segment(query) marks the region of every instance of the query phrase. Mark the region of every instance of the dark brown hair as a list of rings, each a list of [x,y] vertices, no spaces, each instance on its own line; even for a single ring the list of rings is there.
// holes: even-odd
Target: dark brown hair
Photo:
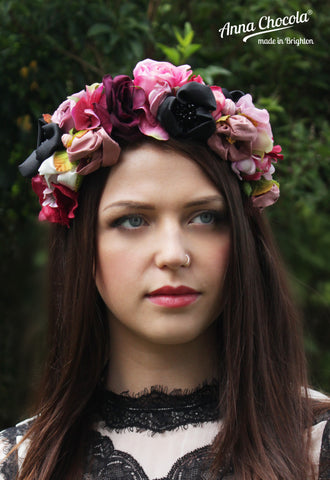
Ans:
[[[223,425],[213,445],[214,458],[213,471],[218,472],[234,468],[236,478],[244,480],[300,480],[305,477],[309,466],[308,443],[303,437],[305,429],[312,424],[312,407],[306,396],[306,369],[299,322],[273,241],[263,216],[241,193],[239,185],[227,162],[222,161],[205,146],[172,141],[153,143],[161,148],[178,151],[197,162],[227,200],[229,220],[231,227],[231,254],[225,282],[223,311],[219,315],[218,324],[220,408]],[[31,443],[19,477],[20,480],[77,480],[82,478],[84,450],[91,426],[91,416],[96,398],[96,393],[109,357],[109,334],[104,305],[97,292],[93,272],[96,255],[96,229],[98,205],[107,177],[108,169],[102,169],[84,178],[79,197],[79,207],[71,228],[55,226],[50,246],[50,309],[49,354],[44,378],[40,390],[39,414],[28,433]]]

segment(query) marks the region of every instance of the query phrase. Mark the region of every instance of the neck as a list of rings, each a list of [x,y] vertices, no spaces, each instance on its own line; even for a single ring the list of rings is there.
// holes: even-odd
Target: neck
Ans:
[[[110,328],[111,334],[109,367],[107,381],[107,388],[116,393],[127,391],[131,393],[137,393],[156,385],[166,386],[169,390],[180,389],[192,390],[206,382],[210,382],[217,377],[215,340],[214,327],[210,328],[195,340],[181,344],[162,344],[149,342],[126,331],[122,333],[121,328]]]

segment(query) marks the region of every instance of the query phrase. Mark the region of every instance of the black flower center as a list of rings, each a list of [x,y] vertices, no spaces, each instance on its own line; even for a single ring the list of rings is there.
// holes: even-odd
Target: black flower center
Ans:
[[[173,105],[173,112],[178,122],[184,130],[185,129],[192,128],[193,126],[197,125],[198,121],[197,116],[197,106],[192,103],[184,104],[177,101]]]

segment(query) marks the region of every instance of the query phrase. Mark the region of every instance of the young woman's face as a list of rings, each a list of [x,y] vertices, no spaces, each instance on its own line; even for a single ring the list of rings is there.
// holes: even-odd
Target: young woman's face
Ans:
[[[196,163],[181,154],[146,144],[137,148],[124,152],[119,162],[111,171],[101,198],[98,215],[96,285],[109,311],[110,328],[116,328],[153,343],[164,344],[178,344],[193,341],[203,334],[219,315],[221,308],[221,299],[230,246],[230,229],[228,225],[224,198]]]

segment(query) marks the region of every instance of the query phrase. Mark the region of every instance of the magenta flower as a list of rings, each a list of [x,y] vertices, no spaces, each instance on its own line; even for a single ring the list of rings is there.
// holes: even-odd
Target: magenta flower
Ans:
[[[94,108],[94,104],[100,104],[106,107],[106,101],[105,96],[103,92],[103,86],[102,84],[97,87],[94,86],[86,87],[86,91],[84,93],[73,108],[71,112],[73,117],[76,130],[81,130],[92,129],[96,128],[100,126],[100,120],[96,113]]]
[[[205,83],[201,76],[199,75],[195,76],[197,75],[193,75],[190,77],[189,78],[188,82],[196,82],[201,84],[205,84]]]
[[[211,89],[215,98],[217,106],[216,111],[212,112],[212,116],[213,116],[215,120],[217,120],[224,114],[222,113],[225,103],[226,99],[222,91],[221,87],[215,86],[210,86]]]
[[[69,227],[70,221],[75,216],[74,212],[78,206],[78,193],[61,184],[52,184],[50,189],[47,185],[42,176],[38,175],[32,178],[32,187],[35,193],[38,195],[40,204],[42,208],[39,214],[39,220],[44,221],[49,221],[53,223],[59,223]]]
[[[275,145],[271,151],[267,153],[267,157],[269,157],[271,158],[273,163],[277,163],[278,160],[283,160],[283,156],[280,152],[282,151],[282,149],[280,145]]]

